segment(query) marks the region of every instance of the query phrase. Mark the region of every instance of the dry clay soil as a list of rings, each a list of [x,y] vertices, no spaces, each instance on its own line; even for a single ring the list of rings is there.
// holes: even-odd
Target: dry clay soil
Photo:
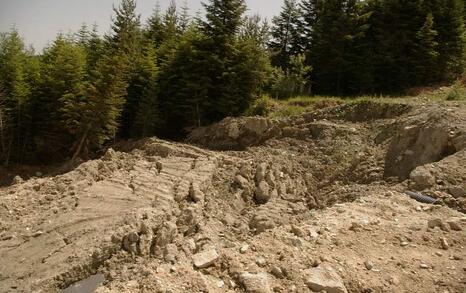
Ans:
[[[106,277],[96,292],[316,292],[324,290],[329,293],[362,292],[466,292],[466,103],[416,101],[408,103],[363,102],[330,107],[296,117],[274,120],[262,118],[229,118],[215,125],[195,130],[185,144],[169,142],[153,138],[114,146],[102,158],[84,163],[72,171],[62,175],[22,180],[17,177],[13,185],[0,188],[0,292],[57,292],[98,272]],[[434,204],[419,203],[405,194],[409,189],[436,199]]]

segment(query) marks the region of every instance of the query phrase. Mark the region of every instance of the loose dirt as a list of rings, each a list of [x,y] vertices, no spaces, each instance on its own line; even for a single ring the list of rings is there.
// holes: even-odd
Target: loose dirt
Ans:
[[[33,177],[26,181],[17,178],[13,185],[0,189],[0,292],[59,292],[76,282],[97,274],[105,275],[105,281],[96,292],[316,292],[462,292],[466,287],[466,144],[466,105],[462,103],[426,102],[422,104],[361,102],[326,108],[299,116],[275,120],[256,117],[227,119],[215,125],[195,130],[185,144],[153,139],[118,144],[99,159],[83,163],[71,172],[53,177]],[[418,203],[403,193],[409,189],[437,199],[434,205]]]

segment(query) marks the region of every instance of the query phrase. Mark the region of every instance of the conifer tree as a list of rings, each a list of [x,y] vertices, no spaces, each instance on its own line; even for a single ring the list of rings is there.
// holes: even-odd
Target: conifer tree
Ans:
[[[188,5],[187,0],[184,0],[181,8],[181,12],[179,13],[178,30],[180,33],[184,33],[187,30],[191,20],[190,17],[189,13],[189,9]]]
[[[163,43],[165,36],[164,26],[162,20],[162,15],[159,3],[157,1],[157,3],[152,14],[149,18],[147,22],[145,33],[147,39],[151,40],[154,46],[157,48]]]
[[[54,155],[53,157],[58,159],[54,154],[68,154],[73,140],[73,134],[69,126],[63,123],[63,115],[73,115],[64,111],[64,107],[68,102],[66,97],[80,95],[85,88],[86,70],[86,60],[85,49],[70,39],[65,38],[63,35],[58,35],[50,47],[46,48],[42,58],[40,94],[37,101],[36,106],[38,112],[35,116],[35,120],[40,121],[44,114],[48,117],[37,126],[36,133],[37,151],[43,156],[47,156]]]
[[[0,86],[3,96],[2,102],[3,112],[3,120],[5,123],[2,128],[2,143],[4,150],[0,157],[5,165],[8,165],[12,160],[19,161],[23,160],[24,149],[27,142],[28,132],[28,124],[30,117],[30,111],[29,107],[32,89],[28,78],[28,66],[31,55],[26,51],[25,46],[16,29],[12,29],[10,32],[3,36],[0,45]]]
[[[224,44],[235,37],[241,25],[243,13],[246,11],[246,6],[244,0],[210,0],[206,3],[202,3],[206,11],[206,21],[203,22],[203,30],[206,35],[220,44]]]
[[[140,84],[139,70],[140,61],[143,56],[143,46],[142,31],[140,25],[140,16],[136,14],[136,4],[135,0],[123,0],[118,8],[114,8],[115,17],[112,26],[112,33],[108,38],[110,47],[110,51],[105,54],[113,54],[117,58],[105,66],[101,65],[107,71],[112,70],[106,66],[115,66],[126,71],[121,72],[122,84],[125,94],[123,98],[123,109],[118,109],[116,117],[119,119],[120,128],[118,134],[126,138],[131,137],[131,133],[134,126],[135,117],[141,97],[141,88],[145,86]],[[119,65],[114,65],[115,62],[128,62],[127,64]],[[117,130],[118,126],[111,126]],[[111,121],[111,123],[117,123],[118,121]],[[121,97],[117,95],[118,101]]]
[[[123,0],[119,6],[113,8],[115,15],[111,26],[112,32],[107,38],[112,48],[120,51],[127,55],[131,61],[132,57],[137,55],[141,39],[140,16],[136,14],[136,0]]]
[[[244,0],[210,0],[210,3],[204,5],[206,12],[206,20],[203,26],[204,33],[207,37],[203,50],[207,50],[211,54],[210,61],[209,76],[214,86],[209,89],[208,96],[210,108],[205,111],[208,121],[216,121],[228,116],[236,116],[242,114],[249,106],[253,101],[260,87],[250,87],[251,83],[256,85],[261,84],[264,77],[263,74],[267,66],[260,54],[262,52],[257,43],[248,41],[242,42],[238,40],[238,35],[246,8]],[[251,79],[246,82],[244,77],[249,76]],[[257,62],[254,67],[253,62]],[[207,52],[203,55],[207,56]]]
[[[123,54],[117,54],[115,55],[105,55],[97,62],[96,67],[91,78],[82,91],[64,96],[63,101],[64,105],[63,110],[63,122],[73,135],[75,139],[71,149],[73,154],[72,161],[80,157],[88,157],[89,151],[93,149],[98,148],[106,141],[115,137],[119,124],[119,118],[125,101],[124,97],[126,93],[127,82],[124,73],[127,72],[128,61]]]
[[[120,134],[125,137],[141,137],[153,132],[156,120],[157,109],[156,102],[156,81],[158,69],[157,68],[157,57],[154,48],[151,43],[147,43],[143,46],[142,51],[134,65],[134,71],[131,73],[131,77],[127,91],[125,106],[122,113],[122,119],[120,127]]]
[[[152,44],[146,44],[139,66],[139,76],[141,84],[141,97],[135,113],[135,120],[133,124],[133,130],[134,136],[144,137],[154,135],[158,125],[160,122],[160,116],[157,95],[157,86],[158,68],[156,64],[156,51]]]
[[[465,59],[466,38],[464,12],[464,0],[446,0],[441,2],[441,4],[434,5],[432,12],[434,20],[434,28],[438,33],[437,39],[439,56],[438,59],[438,65],[444,79],[451,80],[463,71],[466,65]]]
[[[312,46],[312,38],[315,25],[317,21],[319,5],[319,0],[304,0],[299,4],[301,9],[300,24],[302,27],[303,38],[303,42],[302,46],[304,47],[306,51],[310,50]]]
[[[167,9],[165,12],[163,19],[163,24],[165,35],[164,39],[166,40],[175,38],[177,37],[179,32],[178,31],[179,20],[178,15],[176,2],[173,0],[171,0]]]
[[[290,57],[301,53],[304,51],[303,36],[303,28],[300,23],[301,11],[299,6],[296,0],[285,0],[280,15],[273,18],[272,23],[273,24],[271,33],[272,39],[270,46],[272,53],[272,64],[283,68],[287,68],[289,63]]]
[[[426,17],[425,21],[423,25],[418,32],[416,36],[417,41],[415,54],[416,56],[415,68],[416,82],[421,85],[426,83],[431,82],[439,78],[436,67],[437,61],[439,55],[438,50],[438,44],[436,40],[438,33],[434,29],[434,19],[432,14],[428,13]]]
[[[240,38],[243,40],[248,40],[253,41],[260,47],[266,49],[269,42],[270,34],[270,28],[268,23],[266,19],[262,19],[260,15],[256,14],[254,15],[245,17],[240,32]]]

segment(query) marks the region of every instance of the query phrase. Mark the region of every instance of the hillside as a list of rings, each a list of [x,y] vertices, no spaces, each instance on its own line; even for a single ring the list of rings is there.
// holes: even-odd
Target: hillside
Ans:
[[[106,278],[96,292],[319,292],[413,292],[463,292],[466,285],[465,273],[466,217],[466,106],[463,102],[427,101],[415,103],[363,101],[329,107],[286,118],[228,118],[217,124],[195,130],[185,144],[165,141],[154,138],[119,144],[108,150],[102,158],[84,163],[71,172],[54,177],[32,178],[26,181],[17,178],[15,184],[0,190],[0,292],[56,292],[97,273],[87,286],[102,277]],[[424,204],[409,198],[405,191],[421,192],[437,200],[434,204]]]

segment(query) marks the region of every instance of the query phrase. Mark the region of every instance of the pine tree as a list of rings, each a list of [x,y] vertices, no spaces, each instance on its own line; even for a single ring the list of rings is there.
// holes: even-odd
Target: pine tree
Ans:
[[[195,26],[191,26],[181,39],[174,53],[162,63],[159,80],[160,105],[163,118],[166,124],[165,130],[171,133],[182,133],[186,127],[198,126],[220,120],[227,116],[234,116],[241,115],[250,105],[260,92],[268,72],[268,59],[265,51],[256,40],[241,35],[242,17],[245,7],[243,1],[233,0],[213,0],[205,5],[207,13],[206,19],[199,28]]]
[[[99,148],[104,142],[115,137],[119,124],[119,120],[124,104],[127,84],[125,74],[127,71],[128,61],[123,53],[113,55],[105,55],[97,62],[96,67],[91,78],[83,91],[76,94],[64,96],[63,101],[65,105],[63,108],[63,122],[73,134],[75,139],[71,149],[73,153],[72,161],[74,161],[79,157],[88,157],[89,152],[93,149]]]
[[[302,26],[303,34],[303,46],[307,52],[312,48],[312,39],[314,28],[316,24],[318,15],[319,4],[319,0],[303,0],[300,4],[301,11],[300,24]]]
[[[141,88],[141,97],[136,111],[133,129],[134,136],[144,137],[154,135],[158,125],[160,124],[160,116],[157,97],[157,86],[158,68],[156,64],[156,53],[155,49],[151,44],[147,44],[144,49],[144,54],[139,66],[139,74],[142,87]]]
[[[243,13],[246,11],[246,6],[244,0],[210,0],[206,3],[202,3],[206,11],[206,21],[203,22],[203,30],[206,35],[217,42],[223,44],[235,37],[241,25]]]
[[[238,34],[242,24],[243,17],[246,7],[243,0],[212,0],[204,6],[207,12],[203,30],[207,38],[203,45],[205,51],[204,56],[210,53],[209,71],[208,76],[213,84],[208,91],[208,104],[212,106],[204,111],[208,122],[220,120],[227,116],[236,116],[242,114],[254,100],[260,87],[252,88],[251,84],[260,85],[264,78],[263,74],[266,70],[268,63],[262,61],[262,51],[257,43],[248,41],[242,42],[238,40]],[[249,81],[244,80],[246,76],[251,77]]]
[[[126,55],[126,56],[131,64],[140,52],[142,38],[142,34],[140,22],[140,16],[136,14],[136,0],[122,0],[120,6],[113,8],[115,15],[111,24],[112,33],[107,38],[109,44],[113,50],[117,50]]]
[[[434,5],[432,12],[434,19],[434,28],[438,33],[437,39],[439,56],[438,59],[438,65],[444,79],[451,80],[462,73],[466,65],[465,60],[466,38],[464,12],[464,0],[446,0],[441,2],[441,4]]]
[[[426,17],[424,24],[417,33],[416,38],[417,40],[415,56],[417,61],[415,67],[417,82],[420,85],[426,84],[430,82],[434,81],[439,78],[436,67],[437,59],[439,55],[438,50],[438,44],[436,40],[438,33],[434,29],[434,20],[433,16],[430,12]]]
[[[182,34],[182,33],[186,32],[191,21],[189,13],[189,8],[186,0],[184,0],[181,8],[181,12],[179,15],[178,27],[178,31]]]
[[[254,42],[262,48],[266,49],[269,42],[270,34],[270,28],[268,23],[266,19],[262,19],[260,15],[256,14],[254,15],[245,17],[240,32],[240,38],[243,40],[249,40]]]
[[[164,26],[162,20],[162,15],[159,3],[157,2],[156,6],[152,14],[149,18],[147,22],[145,33],[147,39],[151,40],[154,46],[157,48],[163,43],[165,36]]]
[[[120,134],[124,137],[141,137],[153,132],[156,121],[157,108],[156,103],[156,81],[158,69],[156,63],[157,59],[155,51],[151,43],[147,43],[143,47],[141,54],[136,61],[127,90],[125,105],[122,115],[122,119],[120,127]]]
[[[159,78],[159,87],[161,114],[164,125],[160,131],[163,136],[167,136],[173,138],[182,133],[185,127],[204,124],[204,115],[203,110],[209,107],[208,93],[209,89],[212,85],[209,75],[210,63],[213,55],[207,53],[207,50],[202,50],[202,44],[205,42],[203,34],[194,26],[188,29],[177,45],[176,53],[171,55],[162,63]]]
[[[273,24],[271,33],[272,37],[272,40],[270,44],[270,48],[272,52],[272,65],[284,68],[288,68],[290,58],[292,55],[296,55],[303,53],[305,45],[303,42],[303,28],[300,22],[301,11],[296,0],[285,0],[280,15],[273,18],[272,23]]]
[[[167,9],[165,12],[163,19],[163,24],[165,35],[164,40],[173,39],[179,36],[178,28],[179,22],[177,8],[175,0],[171,0]]]
[[[4,96],[2,100],[3,113],[3,120],[5,123],[2,130],[2,147],[4,150],[0,156],[4,164],[8,165],[11,160],[20,161],[23,159],[25,146],[27,142],[28,133],[29,107],[32,89],[28,80],[27,71],[28,59],[31,58],[26,50],[23,42],[16,30],[12,29],[9,33],[2,37],[0,45],[0,86]]]
[[[129,62],[126,64],[116,66],[127,71],[119,73],[126,84],[124,91],[122,116],[119,109],[117,117],[121,119],[118,123],[122,125],[119,129],[119,135],[127,138],[132,136],[133,125],[135,120],[136,110],[141,98],[141,85],[139,79],[139,67],[140,61],[143,55],[143,45],[142,31],[140,25],[140,16],[136,14],[136,4],[135,0],[123,0],[118,8],[114,8],[115,17],[112,26],[113,33],[108,37],[110,48],[106,54],[110,54],[116,57],[119,62]],[[104,67],[106,71],[111,69]],[[111,63],[116,62],[114,59]],[[115,126],[115,130],[119,127]]]
[[[102,56],[105,52],[105,45],[103,39],[99,36],[98,32],[98,28],[96,24],[94,24],[92,29],[93,30],[89,32],[89,36],[86,43],[84,45],[85,50],[87,59],[87,73],[90,77],[92,70],[94,70],[98,61]]]
[[[50,47],[46,48],[42,57],[42,61],[40,94],[36,104],[37,112],[34,118],[37,121],[44,120],[41,124],[37,126],[36,133],[37,151],[43,156],[47,156],[57,159],[56,154],[67,155],[73,141],[73,131],[67,123],[63,123],[64,120],[63,115],[73,115],[68,113],[63,112],[70,96],[80,96],[86,87],[85,81],[86,77],[86,60],[85,49],[72,40],[68,39],[59,34],[56,39]],[[43,119],[46,114],[47,119]]]

